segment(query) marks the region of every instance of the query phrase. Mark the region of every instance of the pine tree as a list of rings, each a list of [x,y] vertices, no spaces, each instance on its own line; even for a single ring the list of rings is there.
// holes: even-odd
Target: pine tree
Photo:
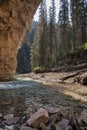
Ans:
[[[87,40],[86,36],[87,38],[86,34],[87,36],[86,30],[87,24],[86,26],[87,18],[87,0],[81,0],[80,6],[80,10],[81,16],[80,15],[81,19],[80,17],[81,21],[81,25],[82,39],[82,43],[83,45],[86,41]]]
[[[40,8],[40,12],[39,16],[40,22],[39,24],[40,28],[40,36],[41,34],[40,41],[40,46],[39,50],[40,56],[40,66],[43,67],[45,66],[45,60],[46,54],[45,56],[46,48],[46,43],[45,39],[46,35],[45,36],[46,29],[47,28],[45,28],[47,24],[46,17],[46,11],[45,13],[46,9],[46,1],[44,0],[41,2]]]
[[[38,27],[35,34],[34,39],[34,41],[31,47],[31,64],[32,70],[36,67],[40,66],[40,57],[39,48],[40,44],[39,46],[40,42],[40,39],[41,35],[40,37],[39,27]]]
[[[42,68],[44,68],[46,64],[46,59],[47,61],[46,57],[47,53],[46,54],[47,50],[47,38],[46,34],[47,24],[47,18],[46,5],[46,1],[44,0],[41,2],[40,8],[39,11],[40,9],[39,13],[40,11],[39,18],[39,22],[38,29],[36,33],[33,45],[31,51],[32,59],[32,63],[31,63],[33,68],[35,67],[39,67],[38,66]]]
[[[86,32],[86,43],[87,41],[87,0],[84,0],[85,2],[84,1],[85,5],[85,22],[86,26],[85,24]]]
[[[66,55],[67,51],[70,49],[70,45],[71,37],[70,39],[71,35],[69,38],[70,31],[71,25],[70,27],[69,16],[69,7],[68,0],[60,0],[60,7],[59,14],[58,23],[60,30],[60,50],[61,48],[60,52],[62,56]]]
[[[28,44],[27,46],[27,43],[23,41],[21,48],[18,50],[17,61],[17,69],[16,69],[18,73],[27,73],[31,71],[30,58],[30,48]]]
[[[72,11],[71,16],[72,23],[73,37],[74,49],[77,49],[75,48],[79,49],[79,45],[80,46],[86,42],[86,34],[87,36],[86,29],[86,1],[84,0],[71,0],[71,13]]]
[[[55,67],[57,63],[57,45],[56,32],[56,20],[55,16],[56,18],[56,13],[55,0],[51,0],[51,7],[49,9],[49,60]]]

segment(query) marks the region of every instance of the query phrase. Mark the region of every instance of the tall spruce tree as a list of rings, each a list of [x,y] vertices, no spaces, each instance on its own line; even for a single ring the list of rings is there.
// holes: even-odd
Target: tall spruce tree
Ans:
[[[73,34],[73,39],[74,49],[79,49],[79,45],[80,46],[86,42],[86,34],[87,36],[86,29],[86,12],[87,14],[86,5],[87,1],[85,0],[71,0],[71,14],[72,28],[73,32],[72,30]]]
[[[35,67],[39,67],[38,66],[42,68],[44,68],[46,64],[46,56],[47,52],[46,54],[47,50],[47,38],[46,34],[47,24],[47,15],[46,2],[47,1],[43,0],[40,5],[39,12],[39,19],[38,32],[36,32],[36,33],[33,45],[31,50],[32,54],[31,52],[32,58],[32,63],[31,63],[33,68]],[[37,48],[36,51],[39,51],[35,54],[34,48]],[[37,61],[35,60],[36,58],[37,56]]]
[[[21,47],[18,51],[17,60],[17,70],[16,68],[17,73],[29,73],[31,71],[30,58],[30,47],[24,40]]]
[[[56,39],[57,41],[56,36],[56,11],[55,0],[51,0],[51,7],[49,9],[49,54],[50,52],[49,57],[50,55],[49,59],[51,63],[55,66],[56,66],[57,62],[57,43]]]
[[[40,66],[43,67],[45,66],[46,62],[46,55],[45,55],[47,51],[46,48],[47,50],[46,45],[46,41],[47,43],[46,37],[47,39],[46,35],[47,21],[47,15],[46,2],[45,0],[42,0],[40,7],[40,12],[39,16],[40,22],[39,24],[40,28],[40,36],[41,34],[40,41],[40,46],[39,50],[40,56]]]
[[[35,34],[34,39],[34,41],[32,45],[31,46],[31,64],[32,70],[37,67],[40,66],[40,54],[39,50],[40,42],[40,38],[41,38],[40,34],[39,30],[40,32],[39,25],[38,27]]]
[[[58,23],[60,30],[60,48],[61,50],[60,51],[61,55],[64,55],[62,56],[66,55],[66,54],[70,47],[69,48],[70,44],[70,36],[69,38],[70,30],[69,15],[69,9],[68,0],[60,0],[60,8],[59,12]]]

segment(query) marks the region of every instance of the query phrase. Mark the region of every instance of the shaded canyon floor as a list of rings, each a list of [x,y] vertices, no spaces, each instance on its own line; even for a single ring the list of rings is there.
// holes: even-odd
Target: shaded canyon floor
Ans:
[[[0,112],[4,114],[12,113],[16,116],[25,115],[23,114],[30,113],[31,115],[35,112],[40,108],[43,107],[49,107],[58,108],[62,110],[63,111],[71,111],[71,109],[75,111],[82,111],[82,110],[87,108],[87,87],[77,84],[69,83],[69,82],[64,84],[62,83],[58,83],[58,74],[54,73],[35,74],[34,74],[30,73],[32,74],[17,75],[16,74],[15,79],[17,79],[9,82],[4,82],[0,83]],[[63,75],[64,77],[64,74]],[[61,75],[60,76],[61,78]]]

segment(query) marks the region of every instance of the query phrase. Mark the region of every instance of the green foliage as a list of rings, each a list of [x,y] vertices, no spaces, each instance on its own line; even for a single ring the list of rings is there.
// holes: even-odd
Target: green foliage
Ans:
[[[45,68],[46,67],[39,66],[34,68],[33,69],[32,71],[36,73],[40,72],[44,72]]]
[[[40,58],[40,54],[39,50],[40,46],[40,39],[41,35],[40,37],[39,27],[38,27],[35,34],[33,45],[31,47],[31,63],[32,71],[34,67],[40,66],[40,62],[39,64]]]
[[[47,3],[43,3],[46,1],[42,1],[40,7],[40,17],[39,15],[40,19],[37,30],[36,31],[33,44],[31,48],[31,63],[32,69],[33,71],[35,67],[37,69],[34,71],[38,70],[38,68],[37,70],[38,66],[40,66],[39,70],[40,68],[42,70],[43,66],[45,66],[45,64],[47,61],[46,62],[47,52],[47,47],[46,46],[47,42],[46,37],[47,37],[46,32],[47,28],[47,24],[46,13],[48,13],[44,11],[46,11],[46,5],[45,4]]]
[[[18,63],[17,61],[17,67],[16,71],[19,73],[27,73],[31,71],[30,58],[30,49],[28,45],[24,42],[23,43],[21,47],[18,51],[17,59]]]
[[[47,67],[51,68],[55,67],[56,63],[56,61],[54,60],[50,60],[50,62],[47,62],[49,63],[44,66],[46,67],[49,68]]]
[[[30,44],[33,44],[33,42],[35,34],[38,24],[38,22],[34,21],[33,22],[32,26],[30,30],[27,34],[26,37],[28,37],[28,38],[30,42]]]
[[[82,44],[84,45],[79,46],[79,49],[82,50],[87,50],[87,43]]]
[[[57,24],[55,18],[56,14],[55,5],[55,0],[51,0],[51,5],[49,9],[49,14],[46,11],[46,2],[47,1],[43,0],[41,4],[40,11],[40,17],[39,21],[38,28],[35,35],[34,40],[31,51],[31,63],[33,71],[37,72],[38,71],[42,71],[49,68],[57,67],[60,61],[67,61],[67,63],[71,63],[71,59],[77,59],[82,55],[84,50],[87,50],[87,28],[86,24],[85,24],[87,20],[86,16],[83,16],[87,13],[85,9],[86,6],[84,6],[84,0],[74,1],[75,0],[70,0],[70,4],[68,0],[60,0],[60,8],[59,13],[58,22]],[[47,13],[49,16],[49,20],[47,22]],[[86,3],[87,5],[87,2]]]
[[[80,53],[82,51],[87,50],[87,43],[82,44],[84,45],[79,46],[79,48],[75,50],[72,50],[72,49],[69,51],[68,51],[67,55],[74,55],[72,54]]]
[[[30,63],[31,61],[30,56],[31,58],[30,53],[30,46],[32,45],[34,38],[35,33],[38,25],[38,22],[33,21],[32,27],[29,32],[27,32],[25,39],[23,41],[21,48],[19,48],[17,56],[17,70],[16,68],[17,73],[27,73],[31,71],[31,67]]]

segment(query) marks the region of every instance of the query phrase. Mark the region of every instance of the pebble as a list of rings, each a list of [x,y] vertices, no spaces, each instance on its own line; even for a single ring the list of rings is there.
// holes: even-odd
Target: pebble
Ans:
[[[20,117],[13,117],[11,118],[10,118],[3,122],[7,125],[10,126],[17,123],[19,121]]]
[[[4,116],[4,119],[7,120],[13,117],[15,115],[13,114],[8,114]]]
[[[5,125],[5,129],[8,130],[13,130],[14,129],[14,125],[8,126],[9,125]]]

